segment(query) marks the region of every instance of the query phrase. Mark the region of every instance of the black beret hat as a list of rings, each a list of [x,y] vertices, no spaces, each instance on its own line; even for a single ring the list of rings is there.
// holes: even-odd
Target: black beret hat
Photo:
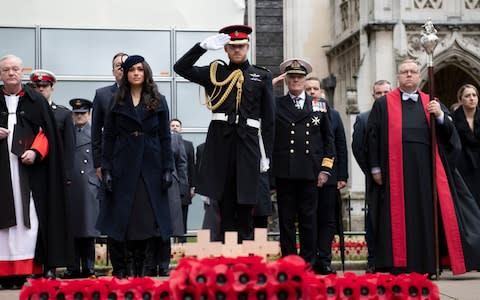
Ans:
[[[125,72],[125,70],[127,71],[134,65],[141,62],[145,61],[144,57],[143,57],[139,55],[130,55],[132,56],[128,56],[128,58],[122,63],[122,67]]]

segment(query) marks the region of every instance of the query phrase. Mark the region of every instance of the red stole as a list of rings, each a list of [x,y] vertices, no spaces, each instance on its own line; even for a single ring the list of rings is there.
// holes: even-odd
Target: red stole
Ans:
[[[386,95],[387,101],[388,123],[388,156],[390,184],[390,205],[392,236],[392,245],[393,267],[407,267],[407,258],[404,189],[402,133],[402,111],[400,90],[398,88]],[[454,205],[452,196],[443,164],[440,157],[437,144],[436,149],[436,171],[435,178],[437,187],[440,211],[444,226],[447,245],[449,255],[453,274],[460,274],[466,272],[462,244]],[[430,115],[427,111],[427,106],[429,102],[429,96],[423,92],[419,91],[428,124],[430,127]]]

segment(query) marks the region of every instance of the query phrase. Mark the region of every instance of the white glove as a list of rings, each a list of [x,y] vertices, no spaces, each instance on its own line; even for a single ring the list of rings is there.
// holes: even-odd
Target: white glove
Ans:
[[[269,170],[270,166],[270,160],[267,158],[261,158],[260,163],[260,172],[263,173],[267,172]]]
[[[226,34],[222,33],[214,36],[210,36],[200,43],[200,45],[203,49],[208,50],[218,50],[224,47],[224,45],[228,43],[230,40],[230,36]]]
[[[200,199],[204,202],[204,204],[210,205],[210,198],[206,196],[200,195]]]

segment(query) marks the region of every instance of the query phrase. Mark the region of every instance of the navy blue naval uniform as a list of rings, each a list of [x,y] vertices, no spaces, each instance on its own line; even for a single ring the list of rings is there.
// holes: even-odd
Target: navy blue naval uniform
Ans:
[[[313,263],[315,257],[317,185],[317,179],[320,172],[326,172],[330,174],[333,165],[334,153],[333,135],[330,127],[330,123],[326,113],[327,107],[325,103],[312,106],[312,97],[306,95],[303,108],[297,108],[291,96],[288,94],[276,99],[276,123],[275,140],[273,154],[273,173],[275,180],[279,213],[280,235],[280,240],[282,256],[297,254],[295,222],[298,221],[300,237],[300,254],[308,263]]]

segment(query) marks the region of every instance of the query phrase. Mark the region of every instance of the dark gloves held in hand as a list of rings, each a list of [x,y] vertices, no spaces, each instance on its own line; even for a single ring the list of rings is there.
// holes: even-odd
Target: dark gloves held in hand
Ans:
[[[106,191],[111,192],[113,191],[113,181],[112,176],[110,170],[108,170],[102,169],[102,173],[104,188],[105,186]]]
[[[172,184],[172,172],[171,170],[168,170],[164,171],[162,179],[162,189],[168,189]]]

